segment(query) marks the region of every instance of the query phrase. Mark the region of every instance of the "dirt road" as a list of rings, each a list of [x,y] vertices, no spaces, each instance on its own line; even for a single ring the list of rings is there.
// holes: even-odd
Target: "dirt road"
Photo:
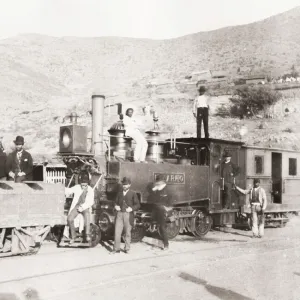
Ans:
[[[288,224],[286,228],[278,229],[266,229],[266,235],[264,239],[250,239],[250,232],[231,229],[227,229],[228,233],[212,231],[203,240],[196,240],[191,237],[182,235],[170,242],[170,249],[166,252],[160,250],[158,240],[150,238],[145,238],[142,243],[133,244],[130,255],[124,253],[113,255],[109,254],[110,242],[92,249],[57,249],[54,244],[50,243],[44,246],[38,255],[29,257],[17,257],[0,260],[0,300],[27,299],[62,299],[66,300],[87,299],[144,299],[170,299],[174,300],[186,298],[193,299],[228,299],[232,300],[261,299],[300,299],[300,232],[299,228],[300,222],[298,217]]]

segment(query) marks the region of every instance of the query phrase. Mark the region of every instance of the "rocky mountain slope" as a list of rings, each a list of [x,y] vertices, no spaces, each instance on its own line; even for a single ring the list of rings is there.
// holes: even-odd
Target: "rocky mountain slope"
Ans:
[[[0,41],[0,88],[2,115],[0,121],[4,143],[8,144],[17,134],[25,135],[28,147],[35,153],[48,153],[57,151],[57,137],[62,118],[74,109],[82,116],[80,122],[90,125],[90,117],[87,112],[90,108],[90,95],[96,89],[107,96],[116,96],[111,101],[133,102],[138,107],[147,104],[155,106],[159,110],[162,127],[166,131],[176,128],[180,134],[195,135],[195,125],[190,113],[192,95],[179,91],[174,84],[167,86],[162,90],[147,86],[148,81],[165,82],[178,81],[191,72],[203,69],[224,70],[234,75],[239,67],[242,72],[256,72],[266,71],[276,75],[289,70],[292,65],[300,68],[300,6],[292,10],[256,23],[194,34],[171,40],[154,40],[110,37],[88,38],[80,38],[70,37],[58,38],[36,35],[23,35]],[[220,133],[220,124],[228,123],[230,129],[233,123],[239,121],[228,119],[224,120],[211,116],[212,137],[233,138],[233,133],[222,126],[224,130]],[[105,121],[108,127],[116,118],[107,115]],[[248,136],[252,134],[252,123],[257,125],[257,120],[248,121],[250,130]],[[290,143],[297,145],[297,135]],[[270,133],[266,128],[265,136],[267,141]],[[296,125],[292,123],[295,129],[299,118],[294,115]],[[283,126],[291,126],[285,119]],[[298,101],[294,96],[290,101]],[[298,133],[293,128],[294,134]],[[285,129],[279,128],[279,132]]]

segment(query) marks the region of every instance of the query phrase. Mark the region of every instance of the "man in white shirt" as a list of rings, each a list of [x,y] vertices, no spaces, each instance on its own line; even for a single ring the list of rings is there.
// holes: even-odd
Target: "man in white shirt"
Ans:
[[[256,178],[253,183],[254,186],[248,190],[244,190],[236,186],[235,187],[238,191],[246,195],[246,194],[250,194],[249,199],[249,205],[251,208],[251,215],[252,227],[253,237],[255,238],[259,238],[263,237],[264,233],[264,212],[267,206],[267,200],[265,190],[261,187],[260,186],[260,179]]]
[[[205,96],[206,90],[205,86],[200,86],[199,91],[198,89],[199,95],[194,101],[193,110],[193,114],[197,121],[197,138],[201,138],[201,130],[202,120],[204,125],[205,138],[209,138],[208,125],[209,107],[208,102],[209,98],[206,94]]]
[[[137,162],[146,162],[145,160],[148,147],[148,144],[145,138],[141,133],[139,129],[139,124],[136,119],[132,117],[133,115],[133,109],[129,107],[126,111],[123,121],[124,126],[125,130],[125,134],[133,139],[136,143],[135,149],[134,152],[134,161]]]
[[[81,213],[83,215],[85,226],[85,236],[86,242],[90,242],[90,210],[94,202],[94,191],[89,185],[89,174],[83,174],[80,179],[80,184],[74,186],[70,188],[66,188],[65,191],[66,196],[74,195],[67,220],[68,226],[69,226],[71,235],[70,244],[74,243],[76,236],[74,221],[77,216]]]

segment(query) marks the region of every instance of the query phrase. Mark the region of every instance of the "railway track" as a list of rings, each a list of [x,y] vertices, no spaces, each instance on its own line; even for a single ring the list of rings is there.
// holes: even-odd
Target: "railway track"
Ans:
[[[23,276],[8,280],[0,280],[0,287],[7,284],[31,280],[32,279],[39,279],[53,276],[64,275],[91,270],[99,270],[103,268],[119,266],[124,266],[124,270],[129,265],[135,263],[140,265],[152,259],[164,260],[168,260],[168,258],[178,258],[177,261],[183,261],[185,257],[197,257],[197,260],[191,264],[200,264],[207,260],[224,259],[229,259],[232,257],[221,257],[225,252],[220,250],[227,250],[227,254],[230,252],[237,253],[241,251],[242,255],[246,250],[265,249],[271,250],[269,252],[286,250],[287,249],[295,249],[300,247],[300,242],[298,238],[289,238],[288,242],[283,246],[277,249],[275,244],[287,239],[282,237],[280,238],[276,238],[265,240],[250,239],[246,242],[243,240],[234,240],[237,244],[228,244],[231,240],[225,240],[226,244],[221,246],[222,241],[218,242],[213,242],[215,246],[211,247],[206,247],[202,249],[193,249],[185,251],[174,251],[170,250],[167,252],[160,251],[158,255],[156,250],[149,255],[142,257],[137,256],[135,252],[133,255],[125,256],[121,255],[117,256],[109,256],[108,262],[104,262],[77,267],[64,269],[50,272],[40,273],[28,276]],[[50,251],[52,252],[37,254],[44,259],[60,252]],[[74,254],[78,253],[78,249],[73,249],[69,251],[64,251],[64,255]],[[202,256],[200,255],[203,253],[209,253],[209,255]],[[248,253],[245,255],[256,255],[256,253]],[[221,251],[222,255],[213,256]],[[91,252],[91,248],[87,251]],[[276,248],[275,250],[269,248]],[[116,261],[117,258],[121,259]]]

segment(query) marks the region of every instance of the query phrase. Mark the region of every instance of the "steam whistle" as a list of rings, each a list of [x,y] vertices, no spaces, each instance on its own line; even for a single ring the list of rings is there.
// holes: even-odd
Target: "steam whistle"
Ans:
[[[77,124],[77,121],[79,117],[76,112],[72,112],[71,114],[64,117],[63,120],[63,124],[67,118],[68,119],[69,119],[71,124]]]
[[[158,115],[156,111],[154,111],[153,114],[153,120],[154,124],[153,131],[155,131],[159,130],[158,121],[159,120]]]

